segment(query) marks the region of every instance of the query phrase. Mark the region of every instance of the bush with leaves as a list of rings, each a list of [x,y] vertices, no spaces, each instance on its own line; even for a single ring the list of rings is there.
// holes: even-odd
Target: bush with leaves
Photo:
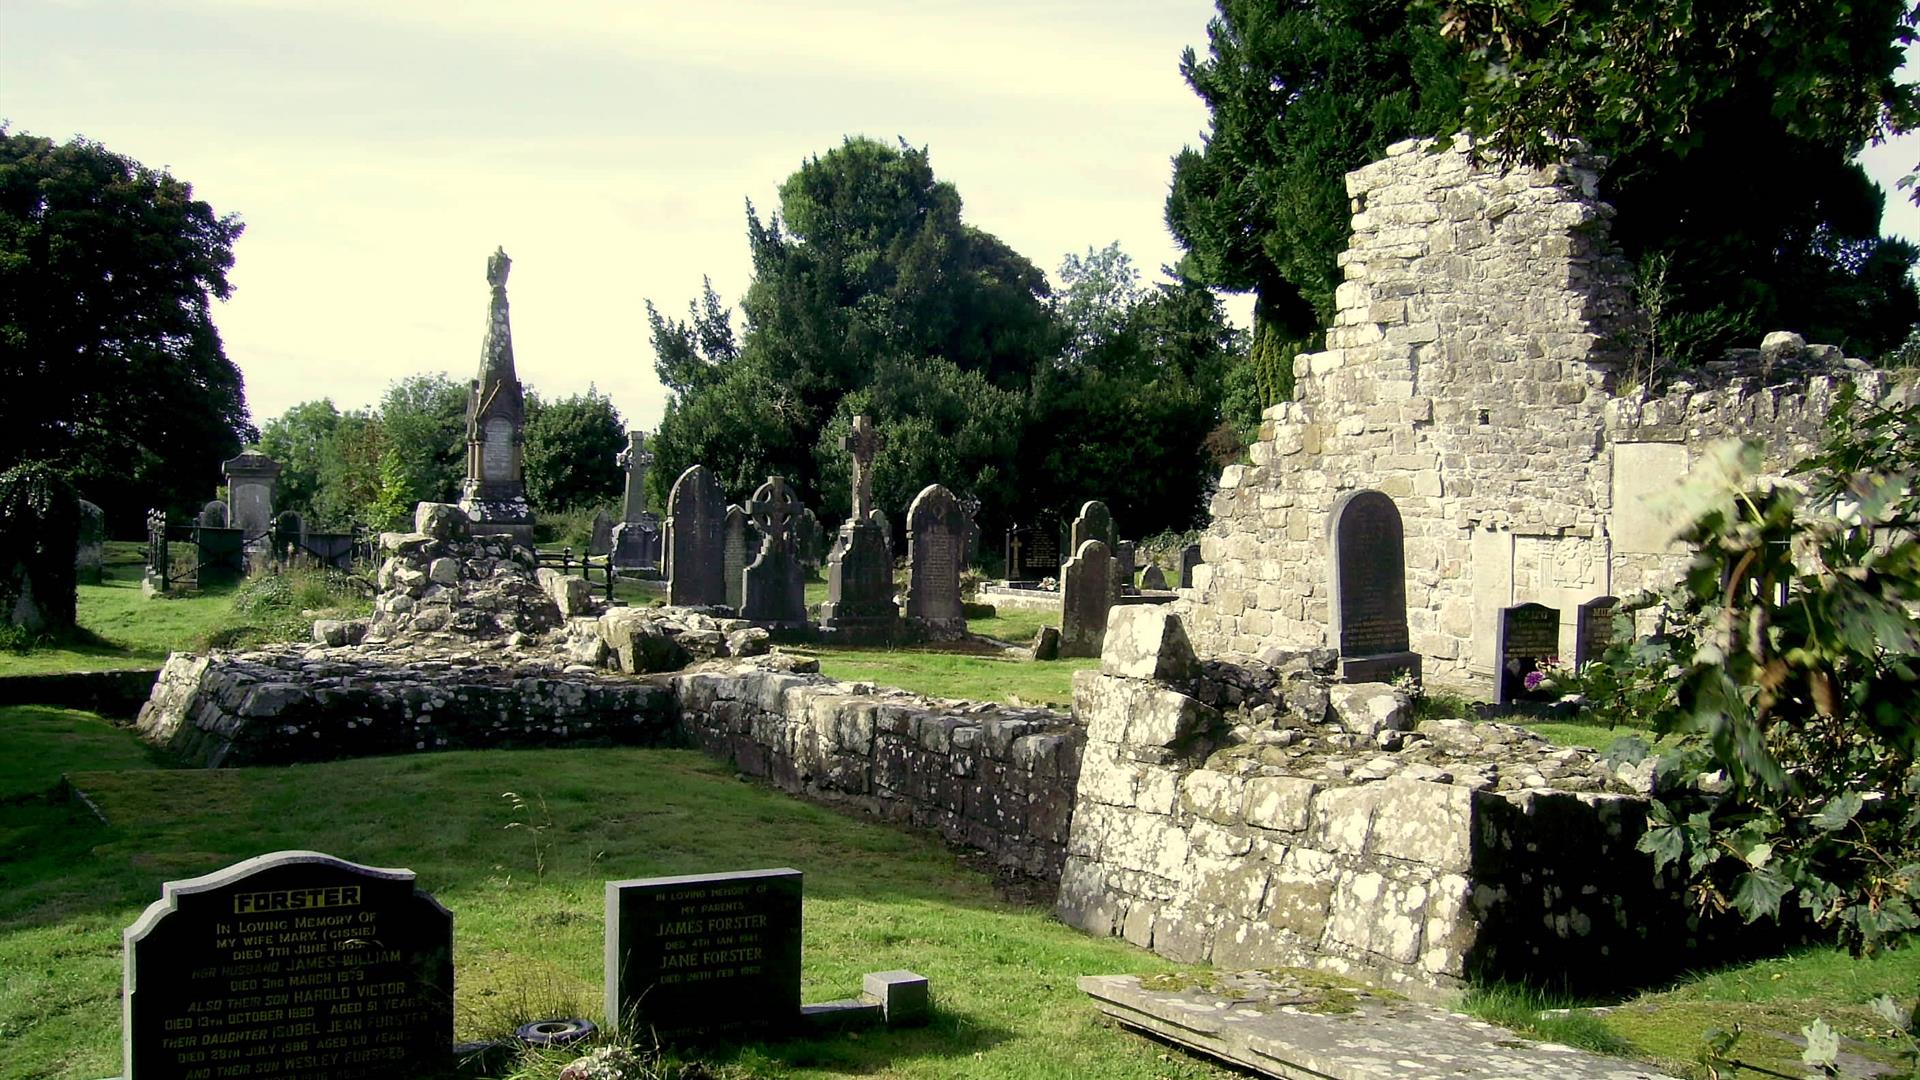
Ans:
[[[1825,444],[1784,482],[1756,483],[1763,454],[1759,443],[1726,444],[1686,486],[1691,525],[1680,535],[1694,553],[1684,583],[1664,598],[1673,620],[1660,640],[1622,643],[1576,681],[1602,718],[1632,709],[1658,733],[1680,736],[1659,760],[1651,825],[1639,844],[1661,866],[1683,866],[1701,908],[1737,910],[1745,919],[1791,921],[1795,911],[1858,950],[1871,951],[1920,927],[1920,540],[1920,404],[1860,404],[1844,389],[1829,416]],[[1615,752],[1629,758],[1646,754],[1645,743],[1629,738]]]

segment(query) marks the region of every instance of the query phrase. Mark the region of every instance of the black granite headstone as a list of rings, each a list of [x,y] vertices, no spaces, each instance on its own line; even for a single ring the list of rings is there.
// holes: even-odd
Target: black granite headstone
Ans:
[[[778,869],[607,882],[605,898],[605,996],[608,1026],[613,1031],[670,1043],[750,1038],[792,1026],[800,1016],[802,874],[795,869]]]
[[[412,870],[368,868],[316,852],[283,851],[255,857],[203,877],[164,883],[163,894],[124,935],[123,1059],[126,1080],[400,1080],[437,1075],[451,1064],[453,1037],[452,914],[417,887]]]
[[[1194,570],[1202,564],[1201,549],[1198,543],[1187,545],[1181,552],[1180,573],[1180,588],[1194,588]]]
[[[1527,603],[1501,610],[1498,628],[1497,647],[1500,664],[1498,675],[1497,703],[1555,700],[1555,695],[1548,690],[1528,686],[1528,676],[1537,672],[1559,656],[1559,610],[1535,603]]]
[[[1587,664],[1602,658],[1615,640],[1614,620],[1618,599],[1611,596],[1602,596],[1580,604],[1576,610],[1574,667],[1576,671]]]
[[[1387,681],[1404,672],[1419,678],[1420,656],[1411,652],[1406,601],[1402,520],[1391,498],[1378,491],[1358,491],[1345,496],[1333,508],[1329,531],[1331,551],[1331,628],[1343,680],[1350,682]]]

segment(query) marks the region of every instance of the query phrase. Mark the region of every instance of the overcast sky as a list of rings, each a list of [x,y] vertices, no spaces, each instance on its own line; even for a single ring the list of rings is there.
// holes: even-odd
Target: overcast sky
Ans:
[[[5,0],[0,46],[0,114],[15,130],[62,140],[79,133],[188,181],[218,212],[239,212],[248,227],[236,246],[233,299],[215,310],[228,353],[243,371],[257,423],[300,401],[328,396],[344,408],[372,404],[392,379],[429,371],[469,379],[477,368],[487,306],[486,256],[503,245],[515,262],[509,289],[519,376],[550,398],[599,387],[633,426],[652,428],[665,406],[648,347],[643,299],[681,316],[707,273],[728,303],[749,283],[744,200],[771,214],[781,180],[852,133],[928,147],[936,175],[957,185],[970,221],[1053,273],[1064,255],[1118,240],[1148,277],[1179,255],[1162,220],[1171,156],[1203,132],[1207,114],[1177,72],[1182,47],[1203,48],[1212,0],[975,0],[963,2],[586,2],[503,0],[173,0],[159,3]],[[1920,159],[1911,144],[1869,158],[1884,184]],[[1889,229],[1920,238],[1920,213],[1896,195]]]

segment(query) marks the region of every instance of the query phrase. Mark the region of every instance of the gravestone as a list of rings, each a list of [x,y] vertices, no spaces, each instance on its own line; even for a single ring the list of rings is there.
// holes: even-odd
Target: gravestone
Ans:
[[[609,514],[604,509],[596,512],[592,522],[587,552],[591,556],[602,556],[611,555],[613,548],[613,523]]]
[[[1391,498],[1377,491],[1358,491],[1340,498],[1332,511],[1329,533],[1331,552],[1331,635],[1339,657],[1339,675],[1346,682],[1386,682],[1403,673],[1420,678],[1420,656],[1410,651],[1405,592],[1403,535],[1400,515]]]
[[[1109,611],[1112,605],[1110,590],[1112,575],[1111,556],[1105,542],[1088,539],[1080,545],[1075,555],[1061,568],[1062,603],[1059,657],[1097,657],[1101,655]]]
[[[195,529],[193,535],[196,551],[198,583],[204,584],[236,580],[247,572],[246,534],[243,529],[201,527]]]
[[[800,1015],[802,874],[795,869],[781,869],[615,881],[606,883],[604,960],[606,1017],[609,1032],[643,1042],[682,1043],[717,1039],[744,1040],[792,1027]]]
[[[76,581],[87,584],[100,584],[104,575],[105,516],[102,508],[82,498],[78,503],[79,512],[74,561]]]
[[[1038,581],[1046,579],[1058,579],[1062,562],[1059,544],[1059,526],[1057,520],[1044,519],[1031,526],[1014,526],[1009,529],[1006,544],[1006,571],[1009,581]]]
[[[1558,657],[1560,616],[1558,610],[1534,602],[1501,609],[1498,623],[1497,652],[1500,662],[1496,702],[1502,704],[1527,701],[1550,702],[1557,699],[1555,692],[1542,688],[1527,687],[1527,677]]]
[[[727,594],[726,604],[737,612],[744,604],[744,587],[743,572],[759,545],[759,535],[746,511],[737,505],[728,506],[723,533],[724,577]]]
[[[1587,664],[1601,659],[1615,641],[1615,614],[1619,600],[1612,596],[1602,596],[1582,603],[1576,608],[1574,667],[1576,672]]]
[[[305,550],[306,534],[304,519],[296,511],[286,511],[276,516],[274,520],[272,544],[275,557],[286,558],[299,555]]]
[[[230,515],[227,503],[220,500],[212,500],[205,504],[197,516],[196,523],[199,527],[224,529],[229,526]]]
[[[186,1080],[193,1077],[273,1077],[279,1080],[400,1080],[435,1074],[451,1063],[453,1040],[452,914],[417,886],[412,870],[367,868],[314,851],[283,851],[252,858],[206,876],[164,883],[162,896],[124,934],[123,1059],[126,1080]]]
[[[1139,587],[1141,591],[1167,591],[1168,585],[1164,573],[1157,563],[1149,562],[1141,574]]]
[[[1194,572],[1197,567],[1202,564],[1201,549],[1197,542],[1186,546],[1181,552],[1180,571],[1180,588],[1189,589],[1194,587]]]
[[[802,565],[810,573],[818,569],[827,557],[828,551],[827,533],[811,507],[802,510],[796,522],[796,540]]]
[[[249,546],[266,543],[274,518],[273,500],[277,478],[282,466],[258,451],[246,451],[223,463],[222,468],[228,482],[231,511],[228,526],[243,530]]]
[[[801,505],[783,477],[770,476],[745,507],[762,537],[756,558],[743,571],[741,616],[767,629],[795,629],[806,625],[807,617],[803,574],[794,539],[794,524]]]
[[[1125,590],[1134,587],[1137,566],[1135,546],[1132,541],[1121,541],[1116,544],[1114,551],[1116,580]]]
[[[511,338],[510,311],[506,287],[512,260],[499,248],[487,262],[490,302],[478,377],[471,382],[466,415],[467,468],[458,504],[467,515],[475,535],[508,535],[520,546],[533,547],[534,515],[525,493],[523,432],[526,417],[523,387],[517,377]]]
[[[1110,557],[1117,550],[1118,538],[1110,511],[1102,501],[1090,500],[1082,505],[1078,515],[1072,524],[1069,549],[1077,553],[1087,540],[1099,540],[1107,547]]]
[[[672,606],[711,606],[727,604],[727,590],[724,579],[724,530],[727,505],[721,487],[704,465],[693,465],[683,472],[670,490],[665,531],[668,582],[667,603]]]
[[[645,479],[654,457],[645,447],[645,433],[630,430],[628,447],[617,456],[616,461],[623,471],[626,479],[622,508],[622,520],[611,529],[611,549],[614,565],[624,568],[655,569],[661,565],[661,535],[659,518],[646,508]]]
[[[960,579],[967,532],[972,524],[959,500],[946,488],[935,483],[921,490],[907,512],[907,540],[909,580],[906,596],[906,616],[919,621],[935,640],[957,640],[967,632],[961,596]]]
[[[828,598],[821,606],[821,624],[838,635],[867,640],[883,640],[897,634],[899,610],[894,600],[893,565],[889,524],[872,503],[872,461],[886,441],[866,415],[855,416],[852,429],[841,445],[851,453],[853,471],[851,516],[841,527],[836,544],[827,561]]]

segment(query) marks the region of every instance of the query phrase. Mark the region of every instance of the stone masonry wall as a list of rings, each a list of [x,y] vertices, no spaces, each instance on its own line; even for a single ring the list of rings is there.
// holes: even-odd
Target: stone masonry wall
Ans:
[[[1296,359],[1296,400],[1269,408],[1248,463],[1225,469],[1201,545],[1204,563],[1180,607],[1202,652],[1255,655],[1265,647],[1326,645],[1329,620],[1328,518],[1342,493],[1373,488],[1395,499],[1405,526],[1406,580],[1412,644],[1433,674],[1464,670],[1491,610],[1478,610],[1470,578],[1477,550],[1491,538],[1535,537],[1548,544],[1583,584],[1599,575],[1580,563],[1600,528],[1608,475],[1597,435],[1616,358],[1608,348],[1627,306],[1622,263],[1605,240],[1611,209],[1594,198],[1596,174],[1578,165],[1503,172],[1472,165],[1462,145],[1434,154],[1412,140],[1346,178],[1355,211],[1336,323],[1327,333],[1327,350]]]
[[[886,818],[935,830],[951,842],[989,853],[1002,865],[1039,878],[1057,881],[1064,856],[1084,737],[1068,715],[1050,710],[939,700],[863,684],[840,683],[817,675],[786,673],[750,664],[690,672],[672,678],[682,731],[696,745],[748,775],[764,777],[786,790],[856,807]]]
[[[1572,656],[1576,609],[1583,601],[1673,581],[1681,567],[1660,501],[1712,441],[1735,436],[1764,437],[1782,469],[1813,444],[1837,384],[1852,379],[1871,398],[1889,389],[1885,375],[1786,333],[1770,335],[1762,348],[1710,364],[1652,401],[1614,394],[1631,309],[1625,264],[1607,238],[1612,209],[1595,198],[1596,174],[1578,164],[1509,172],[1472,164],[1461,142],[1437,154],[1410,140],[1346,178],[1354,208],[1353,233],[1325,351],[1296,358],[1296,400],[1268,409],[1247,463],[1224,469],[1201,547],[1205,563],[1178,605],[1203,653],[1255,656],[1266,648],[1329,646],[1330,514],[1342,494],[1371,488],[1392,497],[1404,522],[1408,630],[1428,676],[1468,682],[1493,674],[1499,610],[1531,600],[1561,611],[1561,656]]]
[[[1312,675],[1310,657],[1287,657],[1279,665],[1177,662],[1159,668],[1191,677],[1149,678],[1110,644],[1099,669],[1076,677],[1075,706],[1088,734],[1057,912],[1069,925],[1124,938],[1179,961],[1229,968],[1312,967],[1361,976],[1418,993],[1460,987],[1470,975],[1563,980],[1583,990],[1634,984],[1704,954],[1688,950],[1705,938],[1687,917],[1684,898],[1634,846],[1645,825],[1646,771],[1616,773],[1590,751],[1555,747],[1520,727],[1452,720],[1413,725],[1406,698],[1382,684],[1328,687]],[[1120,638],[1160,639],[1162,657],[1184,650],[1177,631],[1145,626],[1165,614],[1127,611]]]

